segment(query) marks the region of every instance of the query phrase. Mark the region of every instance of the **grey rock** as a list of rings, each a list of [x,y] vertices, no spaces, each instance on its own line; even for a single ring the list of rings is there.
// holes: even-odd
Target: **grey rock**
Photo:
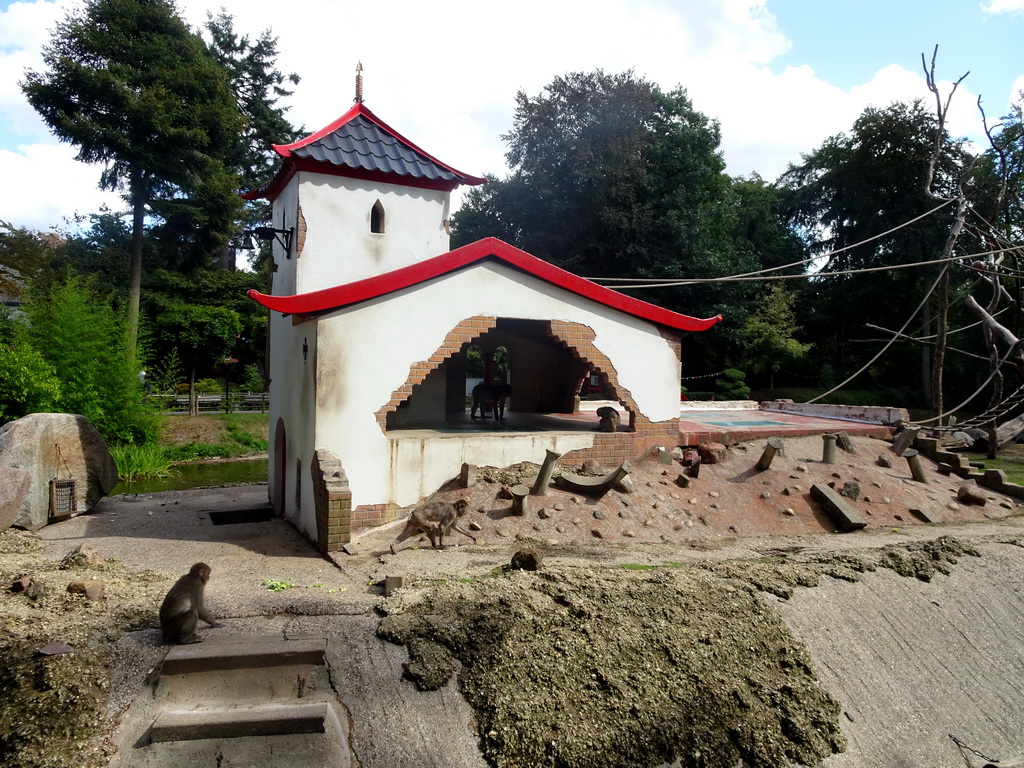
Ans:
[[[31,414],[0,427],[0,465],[25,470],[31,474],[31,485],[16,513],[13,524],[33,531],[48,524],[50,517],[50,480],[75,480],[75,514],[87,511],[115,488],[118,478],[116,463],[102,437],[85,416],[70,414]]]
[[[28,470],[14,467],[0,466],[0,531],[5,530],[12,525],[31,488],[32,475]]]

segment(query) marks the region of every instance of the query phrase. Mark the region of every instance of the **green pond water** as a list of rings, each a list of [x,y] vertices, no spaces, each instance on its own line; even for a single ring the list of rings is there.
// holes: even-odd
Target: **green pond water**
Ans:
[[[178,474],[165,478],[156,478],[141,480],[132,483],[120,482],[115,488],[111,495],[126,494],[145,494],[205,487],[212,487],[229,484],[265,483],[268,478],[268,458],[179,464],[173,468]]]

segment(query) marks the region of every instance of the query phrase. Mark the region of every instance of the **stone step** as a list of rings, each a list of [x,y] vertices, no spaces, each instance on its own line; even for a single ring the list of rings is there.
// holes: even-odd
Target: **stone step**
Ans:
[[[150,731],[150,738],[153,743],[207,739],[323,733],[328,730],[341,731],[333,708],[323,701],[310,704],[292,704],[232,707],[222,709],[165,710],[156,716]]]
[[[278,666],[313,665],[324,665],[327,640],[323,637],[306,637],[291,639],[276,637],[231,636],[189,645],[175,646],[168,653],[164,660],[161,671],[163,677],[218,670],[257,669]]]

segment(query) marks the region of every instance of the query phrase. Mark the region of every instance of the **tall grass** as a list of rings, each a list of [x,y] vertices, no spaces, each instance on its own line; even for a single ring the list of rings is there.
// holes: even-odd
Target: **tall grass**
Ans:
[[[174,462],[162,446],[154,444],[131,445],[111,446],[111,452],[117,465],[119,477],[122,481],[131,482],[142,479],[167,477],[180,474],[173,466]]]

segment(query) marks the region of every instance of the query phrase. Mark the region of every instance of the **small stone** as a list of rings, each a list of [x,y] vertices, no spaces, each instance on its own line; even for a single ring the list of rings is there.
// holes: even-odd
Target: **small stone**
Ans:
[[[661,534],[660,539],[663,541],[667,542],[671,541],[670,537],[665,534]]]
[[[708,506],[712,509],[719,509],[719,505],[716,503],[712,503]]]
[[[84,594],[88,600],[94,602],[99,600],[104,596],[105,586],[103,582],[98,580],[75,580],[68,584],[66,591],[72,594]]]
[[[600,509],[595,509],[592,516],[596,519],[601,520],[605,519],[605,515],[604,511]]]
[[[582,524],[582,519],[578,517],[577,517],[572,520],[574,525],[578,526]]]
[[[772,495],[769,491],[765,491],[760,494],[760,498],[765,499],[772,499]]]
[[[877,481],[873,481],[871,484],[873,487],[880,488],[882,487],[881,483]]]
[[[722,462],[725,458],[727,450],[726,446],[720,443],[714,442],[701,444],[698,449],[701,461],[707,464],[717,464]]]
[[[708,491],[708,496],[712,498],[718,498],[720,497],[720,493],[716,491]]]
[[[657,509],[659,506],[660,502],[656,501],[655,501],[651,503],[652,508]]]
[[[537,532],[543,532],[545,529],[545,527],[539,523],[536,523],[532,525],[532,529]]]
[[[831,474],[832,477],[837,479],[841,479],[841,474],[837,472]]]
[[[569,500],[572,504],[577,505],[581,504],[581,499],[577,496],[573,495],[575,496],[571,496]]]
[[[698,499],[695,497],[690,497],[692,498],[688,499],[687,503],[691,505],[694,505],[698,503]]]
[[[861,490],[859,482],[854,481],[847,481],[839,491],[840,495],[855,501],[859,498]]]
[[[539,570],[542,564],[543,560],[541,555],[531,548],[524,548],[519,550],[513,555],[508,567],[509,570],[518,570],[535,571]]]
[[[947,504],[947,509],[954,511],[958,511],[959,509],[958,505],[952,502],[951,502]]]
[[[806,466],[802,465],[798,465],[796,469],[797,469],[798,472],[804,473],[808,472],[808,468]]]
[[[783,514],[788,517],[792,517],[796,514],[794,510],[791,508],[786,508],[783,510]]]
[[[678,523],[673,526],[673,531],[679,531],[683,529],[687,525],[692,526],[692,521],[688,521],[685,523]]]
[[[10,588],[10,592],[27,592],[33,583],[31,576],[25,575],[14,581]]]
[[[561,502],[557,502],[553,505],[553,509],[557,511],[562,511],[566,508],[565,507]]]
[[[622,505],[627,507],[631,505],[631,501],[629,499],[625,498],[621,498],[620,501]]]
[[[631,493],[635,491],[635,483],[629,476],[621,478],[614,488],[621,493]]]
[[[603,539],[604,537],[603,533],[600,530],[596,529],[592,529],[591,534],[594,538]]]
[[[566,530],[564,526],[558,524],[555,528],[556,531],[561,534],[564,534]]]
[[[863,501],[866,503],[872,503],[873,501],[872,497],[867,495],[863,496]]]
[[[884,468],[891,468],[892,464],[891,460],[885,455],[880,455],[876,460],[876,464]]]
[[[558,545],[559,543],[557,539],[547,539],[546,542],[547,545],[553,547]]]
[[[628,538],[634,538],[637,534],[631,529],[624,529],[622,532],[622,536]]]
[[[904,520],[903,516],[899,514],[894,514],[894,519],[901,522]]]
[[[653,527],[654,523],[653,519],[652,518],[648,518],[644,520],[644,527],[648,528]]]
[[[656,494],[655,499],[660,502],[664,502],[667,501],[667,497],[663,494]]]
[[[728,530],[729,530],[734,533],[738,533],[738,529],[736,525],[735,526],[734,524],[729,526]]]
[[[697,517],[701,523],[706,526],[709,526],[710,524],[705,516],[701,515]]]
[[[538,517],[541,519],[547,519],[551,517],[551,513],[546,508],[542,508],[538,510]]]
[[[43,656],[60,655],[70,653],[74,651],[73,647],[64,643],[52,641],[37,649],[36,653]]]
[[[787,496],[791,495],[791,489],[787,487],[782,490],[782,494]]]
[[[495,530],[496,535],[500,537],[508,537],[510,534],[507,529],[498,526]]]
[[[1013,509],[1014,505],[1011,503],[1007,501],[1001,501],[999,504],[1000,507],[1007,509]]]
[[[624,511],[620,510],[618,513],[618,516],[623,519],[630,519],[630,515]]]
[[[477,521],[473,520],[468,523],[468,528],[473,531],[478,531],[482,530],[482,526]]]
[[[102,564],[105,559],[98,549],[88,543],[80,544],[80,545],[66,554],[61,561],[60,569],[68,569],[74,567],[96,566]]]
[[[883,504],[890,504],[892,500],[888,497],[882,497],[881,502]]]

